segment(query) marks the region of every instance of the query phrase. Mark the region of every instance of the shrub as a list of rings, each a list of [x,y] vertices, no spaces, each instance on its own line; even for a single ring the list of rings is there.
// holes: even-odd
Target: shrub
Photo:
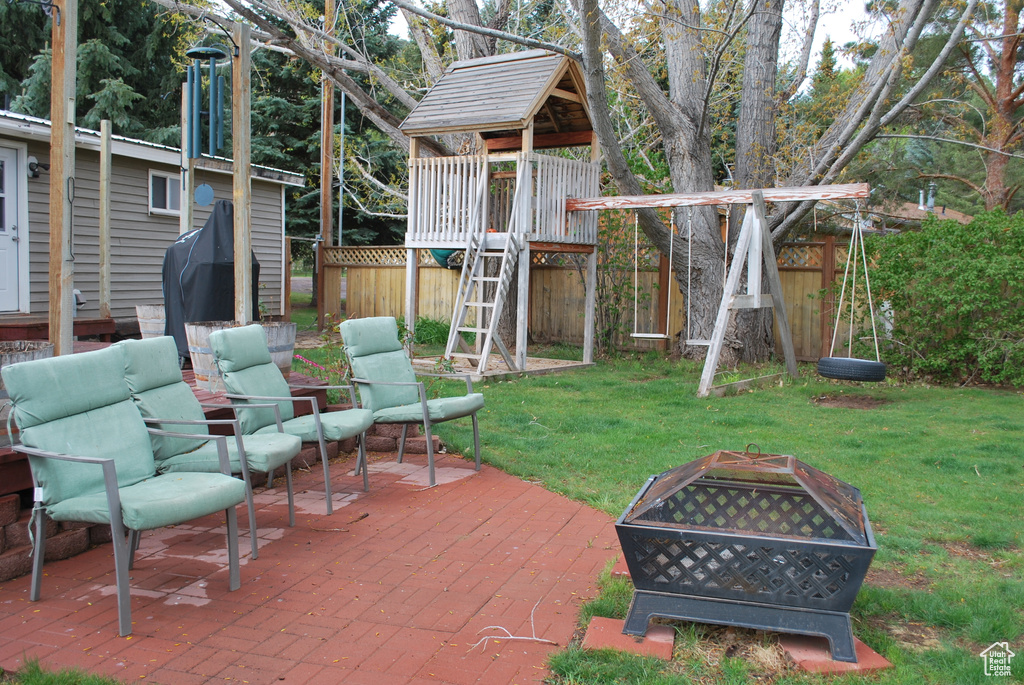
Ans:
[[[968,226],[952,220],[927,219],[921,230],[892,235],[868,241],[874,255],[871,277],[876,303],[886,302],[892,311],[892,330],[884,357],[896,373],[912,378],[924,378],[945,381],[1024,385],[1024,213],[1008,217],[1002,211],[978,215]]]

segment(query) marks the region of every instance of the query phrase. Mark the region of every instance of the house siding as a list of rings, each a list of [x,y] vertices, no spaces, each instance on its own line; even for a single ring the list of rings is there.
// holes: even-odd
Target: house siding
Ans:
[[[149,214],[149,170],[174,175],[181,173],[177,166],[116,155],[112,158],[111,199],[111,312],[115,319],[135,318],[135,305],[162,304],[162,267],[165,251],[179,236],[179,217]],[[98,277],[99,153],[79,148],[76,153],[75,196],[73,210],[74,283],[88,301],[78,315],[99,317]],[[251,194],[253,248],[260,263],[259,294],[267,313],[281,315],[283,228],[283,206],[280,185],[253,177]],[[49,228],[49,175],[44,172],[39,179],[29,179],[30,301],[31,313],[42,314],[48,312]],[[216,199],[232,199],[232,179],[230,175],[197,171],[197,184],[207,183],[213,187]],[[46,144],[31,141],[28,153],[41,161],[48,160],[49,150]],[[201,227],[212,211],[212,206],[195,208],[195,227]]]

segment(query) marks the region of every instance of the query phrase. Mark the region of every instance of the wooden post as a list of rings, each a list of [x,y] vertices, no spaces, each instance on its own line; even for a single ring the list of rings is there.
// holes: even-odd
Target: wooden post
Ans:
[[[98,281],[99,313],[101,317],[111,318],[111,247],[110,236],[111,202],[110,198],[111,184],[111,121],[104,119],[101,123],[101,140],[99,170],[99,270]]]
[[[823,246],[822,263],[821,289],[828,293],[822,301],[821,309],[819,314],[821,339],[820,344],[819,357],[826,357],[831,355],[831,349],[832,327],[834,319],[835,298],[831,290],[832,285],[835,279],[836,262],[835,257],[835,236],[827,235]]]
[[[799,375],[785,300],[778,268],[777,258],[766,219],[767,213],[762,193],[754,192],[752,210],[755,215],[755,220],[761,227],[761,248],[757,256],[763,257],[764,267],[779,335],[782,344],[787,371],[791,377],[795,378]],[[755,285],[760,293],[760,281]]]
[[[49,340],[54,346],[54,355],[72,354],[73,350],[73,293],[74,265],[72,251],[72,222],[75,163],[75,101],[78,11],[77,0],[56,0],[53,7],[54,15],[52,26],[51,131],[49,208],[50,239],[49,244]]]
[[[252,316],[253,287],[251,265],[251,206],[250,202],[251,182],[250,153],[251,119],[250,26],[237,22],[234,27],[234,43],[239,46],[239,53],[232,62],[232,97],[233,181],[235,320],[243,324],[250,323]]]
[[[518,257],[519,262],[515,359],[518,369],[522,371],[526,370],[529,313],[531,255],[530,248],[530,236],[534,228],[532,224],[533,218],[532,193],[528,184],[525,189],[517,187],[517,191],[523,199],[523,204],[517,225],[522,241],[522,249]],[[526,165],[526,170],[519,170],[518,183],[533,184],[532,157],[534,142],[534,123],[532,119],[522,133],[522,154],[520,163]],[[500,312],[494,312],[493,316],[498,316]]]
[[[596,245],[587,257],[587,271],[584,340],[583,363],[593,363],[593,356],[595,340],[596,316],[596,284],[598,269],[598,261],[597,249]]]
[[[323,248],[333,246],[333,194],[332,190],[333,176],[334,118],[334,84],[324,73],[321,77],[322,94],[321,99],[321,160],[320,183],[320,217],[321,225],[320,236],[321,240],[317,252],[317,310],[319,328],[323,330],[327,312],[340,309],[340,303],[336,306],[327,306],[327,272],[323,258]],[[334,0],[326,0],[324,9],[325,27],[328,34],[332,33],[335,11]],[[334,52],[331,47],[325,46],[331,56]]]
[[[292,307],[291,300],[291,278],[292,264],[291,237],[284,237],[284,249],[283,296],[283,319],[286,323],[291,320]]]
[[[407,249],[405,301],[404,313],[406,327],[410,332],[414,332],[418,303],[418,251],[414,249]],[[416,137],[411,137],[409,155],[410,159],[409,212],[409,222],[414,221],[418,210],[418,190],[415,176],[417,172],[413,167],[412,160],[418,158],[420,153],[420,140]]]
[[[179,235],[183,235],[192,230],[194,218],[194,207],[193,200],[195,183],[192,171],[192,163],[188,155],[188,117],[189,97],[188,88],[183,83],[182,92],[181,129],[181,158],[180,169],[181,177],[180,190],[181,194],[180,198]]]

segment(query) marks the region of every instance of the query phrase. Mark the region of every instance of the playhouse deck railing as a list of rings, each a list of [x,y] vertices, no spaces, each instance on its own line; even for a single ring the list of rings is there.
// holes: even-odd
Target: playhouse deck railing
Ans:
[[[590,197],[599,193],[599,167],[595,164],[535,153],[520,153],[506,155],[472,156],[412,159],[410,165],[409,212],[406,247],[464,247],[471,232],[478,231],[482,222],[490,230],[501,233],[510,229],[526,234],[527,240],[567,244],[595,245],[597,238],[597,212],[566,212],[566,198]]]

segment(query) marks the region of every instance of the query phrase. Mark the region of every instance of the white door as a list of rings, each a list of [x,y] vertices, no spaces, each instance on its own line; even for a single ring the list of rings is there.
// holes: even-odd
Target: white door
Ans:
[[[19,251],[18,202],[19,195],[18,183],[22,181],[17,172],[18,160],[17,150],[0,147],[0,312],[19,311],[19,284],[21,275],[19,268]]]

